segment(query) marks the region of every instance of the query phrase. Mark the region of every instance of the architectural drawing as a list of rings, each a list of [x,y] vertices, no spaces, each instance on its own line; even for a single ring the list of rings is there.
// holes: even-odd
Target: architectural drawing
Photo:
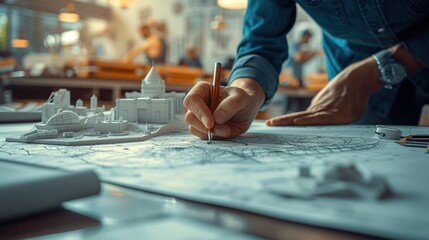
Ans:
[[[267,127],[262,122],[252,125],[247,134],[231,141],[216,141],[211,145],[189,134],[185,130],[134,143],[69,147],[65,146],[39,145],[24,145],[19,143],[7,142],[0,145],[0,157],[12,160],[63,168],[72,170],[86,168],[94,169],[103,181],[182,198],[239,209],[277,218],[350,231],[357,231],[387,238],[421,239],[426,237],[429,226],[429,218],[424,214],[416,214],[429,205],[429,193],[425,184],[415,184],[429,181],[427,170],[429,166],[428,155],[421,148],[408,148],[399,145],[390,140],[380,139],[374,135],[375,126]],[[311,174],[320,175],[327,165],[338,163],[359,163],[376,175],[385,176],[395,196],[385,200],[363,201],[358,198],[316,197],[311,199],[291,198],[271,191],[264,183],[269,180],[299,177],[299,169],[303,166],[311,167]],[[421,128],[411,128],[401,127],[402,134],[409,135],[421,133]]]

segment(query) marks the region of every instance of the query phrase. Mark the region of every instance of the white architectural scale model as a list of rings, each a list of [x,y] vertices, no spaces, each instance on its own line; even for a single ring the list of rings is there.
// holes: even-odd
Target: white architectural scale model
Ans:
[[[18,137],[8,137],[5,141],[16,142],[37,143],[61,145],[82,145],[114,143],[142,141],[158,135],[165,134],[183,128],[185,124],[182,119],[183,109],[182,103],[186,93],[165,93],[165,82],[152,66],[141,85],[141,92],[126,93],[126,99],[116,99],[116,107],[106,112],[104,106],[97,107],[97,98],[94,94],[90,100],[90,108],[85,107],[82,100],[78,99],[75,106],[70,105],[70,92],[64,88],[52,93],[42,108],[42,123],[37,123],[31,131],[25,133]]]

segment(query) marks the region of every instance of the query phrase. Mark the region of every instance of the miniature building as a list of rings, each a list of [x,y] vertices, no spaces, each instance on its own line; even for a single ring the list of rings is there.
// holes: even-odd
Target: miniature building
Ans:
[[[83,101],[80,99],[79,98],[76,102],[75,106],[74,111],[78,116],[87,116],[88,114],[88,110],[87,108],[83,106]]]
[[[57,114],[53,115],[50,119],[49,118],[45,125],[48,126],[53,125],[78,124],[80,123],[80,121],[79,117],[75,112],[66,110],[59,110]]]
[[[83,115],[85,116],[92,115],[96,115],[105,111],[105,106],[98,107],[98,97],[93,94],[91,98],[90,99],[90,109],[88,109],[88,111],[87,115]]]
[[[97,98],[94,94],[90,100],[91,107],[89,109],[83,106],[83,102],[80,98],[76,102],[76,107],[70,104],[70,92],[66,89],[60,89],[56,92],[52,92],[47,102],[43,105],[42,110],[42,123],[46,123],[53,115],[57,114],[58,110],[62,109],[63,110],[69,110],[75,112],[79,116],[85,117],[89,115],[95,115],[104,112],[105,110],[104,106],[100,107],[97,106]]]
[[[165,93],[165,97],[173,99],[173,103],[175,111],[175,114],[183,114],[184,112],[183,101],[186,95],[185,93],[169,92],[171,93]]]
[[[119,119],[121,117],[129,122],[142,123],[152,123],[163,124],[174,121],[177,114],[181,114],[185,111],[182,104],[186,93],[165,93],[165,82],[156,71],[154,67],[152,67],[141,84],[141,92],[136,92],[126,93],[126,99],[116,99],[116,105],[112,119]],[[76,100],[76,106],[70,105],[70,92],[65,89],[61,89],[56,92],[53,92],[42,108],[42,123],[46,123],[51,117],[58,113],[58,110],[68,110],[74,112],[77,116],[87,118],[90,116],[98,115],[104,112],[106,108],[97,106],[97,98],[94,94],[90,100],[90,109],[84,106],[81,99]]]
[[[182,103],[186,93],[165,93],[165,84],[153,66],[141,84],[141,92],[126,93],[126,99],[116,99],[115,117],[117,118],[122,117],[130,122],[145,123],[157,123],[162,124],[174,121],[175,117],[175,114],[183,113]]]
[[[122,116],[126,120],[130,122],[147,123],[165,123],[173,121],[175,117],[174,110],[173,99],[170,98],[166,99],[137,98],[136,98],[131,99],[117,99],[116,106],[117,115],[115,112],[115,116]]]
[[[99,121],[101,122],[96,122],[94,126],[94,131],[97,132],[101,132],[102,134],[111,133],[119,133],[123,132],[128,128],[128,124],[127,121]]]
[[[51,129],[49,130],[34,130],[27,133],[22,134],[20,138],[22,141],[27,142],[31,142],[38,139],[56,138],[59,132],[55,129]]]
[[[47,102],[43,105],[42,110],[42,122],[45,123],[51,117],[57,113],[59,109],[68,109],[70,105],[70,93],[68,90],[64,89],[60,89],[56,92],[52,92]]]
[[[155,98],[164,98],[165,96],[165,82],[159,75],[156,71],[154,67],[152,67],[141,84],[141,95],[142,97]]]
[[[35,124],[36,129],[39,130],[50,130],[55,129],[61,132],[66,131],[78,131],[84,129],[90,128],[94,126],[94,124],[89,124],[82,122],[83,118],[79,117],[76,113],[70,110],[64,110],[60,109],[57,113],[50,117],[46,122],[46,124]]]
[[[64,110],[60,109],[57,113],[47,120],[45,124],[35,124],[36,130],[48,130],[55,129],[60,132],[69,131],[73,132],[83,130],[83,129],[94,128],[94,125],[98,122],[103,121],[104,117],[103,113],[99,113],[95,115],[87,116],[83,117],[77,115],[74,111],[70,110]],[[116,128],[112,129],[116,131]]]

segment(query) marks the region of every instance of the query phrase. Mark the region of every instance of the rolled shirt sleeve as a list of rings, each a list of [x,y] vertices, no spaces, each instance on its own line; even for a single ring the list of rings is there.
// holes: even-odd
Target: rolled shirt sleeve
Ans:
[[[261,110],[266,109],[275,93],[278,86],[278,76],[281,70],[281,66],[288,56],[288,48],[286,40],[286,33],[290,31],[294,23],[296,15],[296,10],[295,1],[289,0],[249,0],[243,24],[243,37],[237,49],[237,55],[228,81],[228,85],[238,78],[251,78],[256,80],[264,90],[266,98]]]
[[[418,24],[411,29],[403,40],[403,44],[406,46],[409,51],[418,61],[424,65],[424,69],[420,71],[409,76],[410,80],[419,88],[420,88],[422,93],[425,93],[429,98],[429,25],[426,24],[429,22],[429,11],[426,17]]]

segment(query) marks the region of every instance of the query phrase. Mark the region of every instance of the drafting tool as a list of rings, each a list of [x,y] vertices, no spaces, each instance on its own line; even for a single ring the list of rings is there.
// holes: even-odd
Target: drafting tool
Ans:
[[[381,139],[397,140],[401,137],[402,131],[398,130],[400,129],[385,126],[379,125],[376,126],[376,130],[374,133],[378,135]]]
[[[216,62],[214,67],[213,82],[213,86],[211,94],[210,105],[210,110],[213,114],[216,109],[219,103],[220,86],[221,74],[221,63],[217,62]],[[211,144],[212,142],[213,137],[214,133],[213,132],[213,128],[209,128],[208,131],[208,144]]]

